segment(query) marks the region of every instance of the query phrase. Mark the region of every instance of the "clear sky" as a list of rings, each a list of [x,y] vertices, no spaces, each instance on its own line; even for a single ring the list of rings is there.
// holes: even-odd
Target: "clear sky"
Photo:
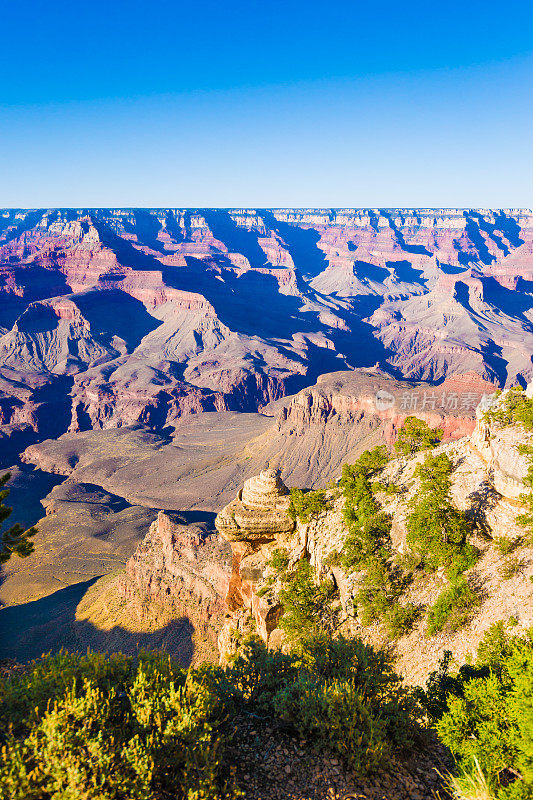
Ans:
[[[74,206],[422,206],[531,207],[533,203],[533,4],[528,0],[431,0],[363,2],[356,0],[196,0],[94,0],[84,3],[61,0],[21,0],[2,4],[0,63],[0,206],[33,207]]]

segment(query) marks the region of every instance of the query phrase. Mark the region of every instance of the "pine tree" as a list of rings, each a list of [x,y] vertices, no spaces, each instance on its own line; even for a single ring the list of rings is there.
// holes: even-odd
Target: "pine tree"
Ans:
[[[15,523],[13,526],[2,533],[0,552],[0,564],[8,561],[14,553],[21,557],[26,557],[32,553],[34,548],[33,544],[30,540],[38,530],[33,526],[25,531],[19,523]],[[2,489],[12,475],[9,472],[0,477],[0,526],[11,514],[13,509],[5,505],[4,500],[9,496],[9,489]]]
[[[394,446],[396,451],[401,455],[410,456],[419,451],[431,449],[439,443],[443,435],[443,428],[430,428],[426,422],[414,416],[409,416],[405,420],[403,425],[399,431],[398,438]]]

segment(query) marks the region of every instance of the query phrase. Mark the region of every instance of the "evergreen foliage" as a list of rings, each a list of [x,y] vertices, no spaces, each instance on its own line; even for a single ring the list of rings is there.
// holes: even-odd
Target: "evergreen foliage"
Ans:
[[[292,572],[288,570],[288,559],[286,551],[277,548],[268,562],[269,566],[275,573],[277,578],[281,580],[283,588],[278,592],[284,611],[280,623],[280,627],[292,643],[323,633],[331,634],[337,626],[337,613],[331,602],[337,597],[337,591],[332,581],[327,579],[317,582],[312,568],[308,560],[304,558],[299,561]]]
[[[533,431],[533,398],[528,398],[521,387],[513,387],[501,396],[501,400],[485,413],[485,419],[490,422],[495,422],[502,426],[518,424],[528,431]],[[530,543],[533,543],[533,447],[528,444],[521,444],[518,448],[519,452],[528,459],[528,472],[524,479],[524,483],[528,490],[520,496],[520,501],[525,504],[527,511],[517,516],[517,522],[526,529]]]
[[[15,554],[22,558],[26,557],[32,553],[34,548],[33,543],[29,540],[36,534],[37,530],[34,526],[25,531],[20,524],[16,523],[2,533],[0,549],[0,564],[5,563]],[[5,505],[4,500],[9,496],[9,490],[3,488],[12,475],[9,472],[0,477],[0,526],[8,519],[12,512],[12,508]]]
[[[456,631],[468,621],[474,609],[480,605],[479,597],[469,585],[463,576],[458,576],[451,583],[439,596],[429,610],[427,620],[427,635],[431,636],[444,629],[450,632]]]
[[[318,746],[335,751],[362,773],[383,765],[396,749],[411,746],[420,716],[412,694],[402,688],[388,655],[356,640],[335,639],[325,635],[301,643],[298,653],[291,655],[268,651],[261,641],[252,637],[245,641],[227,669],[209,664],[185,671],[163,654],[142,653],[135,659],[120,655],[106,656],[92,653],[82,656],[63,653],[33,662],[25,671],[0,679],[0,798],[14,800],[55,797],[67,800],[164,800],[228,800],[243,796],[235,784],[224,748],[238,732],[239,718],[244,712],[274,718],[314,740]]]
[[[311,491],[307,491],[293,487],[290,491],[290,503],[288,511],[289,515],[294,521],[298,520],[305,524],[309,523],[311,519],[315,518],[329,507],[326,499],[325,491],[321,490]]]
[[[384,447],[378,447],[364,453],[353,465],[344,465],[340,483],[345,501],[343,515],[348,531],[341,554],[341,564],[347,570],[363,570],[355,600],[359,609],[362,623],[367,625],[380,620],[387,614],[387,629],[391,635],[396,636],[400,628],[405,632],[412,624],[416,615],[402,610],[397,601],[404,588],[404,580],[400,570],[392,564],[392,548],[390,539],[391,519],[382,509],[374,495],[371,477],[387,464],[388,456]],[[400,615],[403,621],[399,625]]]
[[[431,429],[426,422],[414,416],[408,416],[399,431],[397,440],[394,446],[396,451],[400,455],[411,456],[417,452],[424,450],[432,449],[441,441],[443,434],[443,429],[439,428]]]
[[[399,603],[395,603],[387,609],[384,615],[384,622],[387,632],[391,639],[396,639],[409,632],[420,613],[420,609],[411,603],[407,603],[403,605]]]
[[[251,639],[241,648],[229,671],[229,681],[238,686],[246,685],[245,698],[253,697],[256,707],[281,719],[301,734],[312,738],[321,746],[334,750],[359,772],[368,772],[387,761],[395,749],[412,746],[420,713],[412,692],[402,688],[400,680],[393,670],[391,657],[383,651],[377,651],[359,640],[331,639],[326,633],[301,641],[297,653],[290,656],[266,651],[261,642]],[[250,673],[254,676],[251,687],[248,682]]]
[[[421,698],[436,723],[437,731],[443,743],[450,748],[463,772],[473,780],[478,769],[485,780],[492,796],[502,800],[530,800],[533,796],[533,629],[524,636],[510,636],[501,622],[491,627],[480,644],[475,665],[465,665],[453,676],[449,671],[451,653],[446,655],[438,671],[431,676],[426,689]]]
[[[352,465],[343,465],[340,483],[345,501],[343,513],[344,520],[349,532],[344,544],[341,556],[342,565],[347,569],[358,568],[365,564],[370,557],[384,551],[389,542],[391,522],[390,517],[383,512],[373,493],[370,477],[387,463],[385,448],[381,447],[366,452]]]
[[[530,490],[520,495],[520,500],[526,507],[526,511],[516,517],[518,524],[525,528],[528,541],[533,545],[533,446],[523,444],[518,447],[520,454],[525,455],[528,461],[528,470],[526,475],[523,480],[524,485]]]
[[[490,422],[495,422],[502,426],[506,426],[516,424],[520,424],[527,430],[533,430],[533,399],[529,399],[521,387],[517,386],[511,388],[502,395],[500,391],[495,395],[502,398],[484,413],[485,419]]]
[[[427,571],[434,571],[442,566],[447,566],[451,576],[459,574],[477,561],[478,551],[467,540],[470,526],[464,514],[452,505],[450,494],[453,465],[446,453],[435,456],[428,454],[423,463],[418,465],[414,476],[419,478],[419,490],[411,502],[412,510],[407,522],[407,544],[422,559],[424,567]]]
[[[168,795],[189,800],[215,800],[239,796],[220,764],[221,737],[219,732],[225,718],[225,701],[205,680],[201,670],[188,672],[172,664],[167,657],[142,653],[137,662],[122,656],[107,657],[95,654],[82,657],[61,653],[30,666],[29,671],[0,681],[0,715],[5,723],[0,771],[1,796],[13,800],[25,800],[29,798],[60,797],[65,800],[150,800]]]

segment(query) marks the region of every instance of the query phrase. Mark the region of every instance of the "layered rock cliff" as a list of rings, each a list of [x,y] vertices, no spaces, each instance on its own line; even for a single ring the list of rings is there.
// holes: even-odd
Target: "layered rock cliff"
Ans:
[[[170,615],[187,619],[191,627],[186,631],[189,636],[192,627],[194,649],[194,661],[213,660],[217,649],[217,630],[222,626],[226,609],[224,600],[228,591],[230,575],[231,549],[224,541],[201,528],[187,523],[180,515],[160,511],[146,536],[126,565],[126,573],[117,584],[117,594],[125,600],[130,611],[145,627],[160,623],[162,618]]]
[[[493,399],[478,408],[473,434],[438,446],[432,454],[446,454],[453,464],[451,479],[451,498],[455,507],[465,512],[470,528],[470,540],[479,550],[479,561],[464,574],[479,598],[479,607],[459,630],[438,633],[428,639],[426,613],[448,583],[444,568],[432,573],[413,572],[401,600],[418,608],[419,617],[411,632],[401,635],[394,643],[399,667],[410,683],[422,683],[448,648],[461,664],[474,652],[485,631],[493,622],[510,620],[522,627],[533,625],[533,551],[515,517],[523,509],[520,496],[525,490],[523,480],[528,468],[527,459],[518,452],[518,445],[533,441],[533,435],[519,425],[503,426],[487,418],[486,411]],[[284,524],[279,511],[288,507],[287,491],[276,472],[269,471],[248,482],[236,500],[221,511],[215,522],[220,535],[230,541],[234,553],[232,578],[228,595],[229,617],[220,634],[219,644],[223,661],[233,651],[242,633],[257,632],[270,647],[284,646],[285,636],[278,626],[283,614],[277,583],[273,582],[269,559],[275,549],[285,549],[290,569],[303,558],[310,560],[316,579],[330,578],[336,587],[341,610],[341,629],[387,647],[392,644],[380,623],[362,624],[355,601],[362,573],[345,571],[338,558],[348,534],[343,514],[345,501],[338,489],[327,490],[325,506],[306,523],[295,522],[287,515]],[[409,457],[393,458],[381,472],[380,483],[394,487],[394,493],[378,490],[377,498],[393,523],[390,534],[394,553],[399,560],[408,553],[406,522],[420,488],[415,468],[425,459],[425,452]],[[506,558],[494,543],[502,537],[514,543],[513,568],[509,574],[505,571]],[[250,485],[264,486],[264,499],[259,503],[249,491]]]
[[[532,378],[533,316],[530,288],[533,275],[533,214],[520,210],[254,209],[211,210],[163,209],[62,210],[3,211],[0,239],[0,396],[3,426],[29,424],[40,439],[60,433],[144,423],[159,431],[178,424],[185,415],[214,410],[254,411],[269,402],[311,384],[323,373],[378,364],[395,377],[435,382],[471,371],[500,386]],[[22,402],[29,421],[19,419]]]

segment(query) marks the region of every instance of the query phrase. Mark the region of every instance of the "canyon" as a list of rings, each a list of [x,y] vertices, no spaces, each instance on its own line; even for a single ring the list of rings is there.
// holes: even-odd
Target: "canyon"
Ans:
[[[155,430],[175,429],[184,416],[207,411],[256,412],[269,403],[314,383],[319,375],[348,369],[378,367],[395,378],[440,383],[445,377],[472,372],[499,386],[528,382],[533,376],[533,215],[530,210],[387,209],[44,209],[0,211],[0,442],[12,451],[40,438],[55,438],[63,433],[144,424]]]
[[[18,209],[0,211],[0,469],[9,470],[13,518],[26,525],[39,523],[34,552],[27,561],[13,560],[1,569],[0,598],[7,635],[3,653],[27,659],[66,642],[81,648],[118,646],[133,652],[141,644],[174,648],[184,661],[216,654],[215,629],[223,624],[225,587],[231,577],[231,551],[215,535],[214,516],[233,500],[245,482],[268,467],[281,470],[287,486],[325,487],[368,447],[392,444],[403,421],[411,413],[442,429],[448,446],[474,433],[476,406],[497,389],[533,379],[533,215],[530,210],[398,209]]]

